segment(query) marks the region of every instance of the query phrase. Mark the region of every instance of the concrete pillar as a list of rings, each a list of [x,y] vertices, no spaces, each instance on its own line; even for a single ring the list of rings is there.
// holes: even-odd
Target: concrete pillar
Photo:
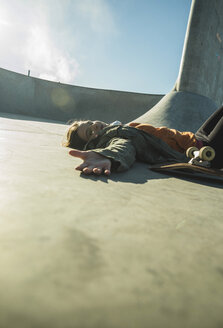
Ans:
[[[177,91],[186,91],[205,96],[213,100],[219,107],[223,101],[223,88],[222,90],[223,79],[223,0],[193,0],[192,2],[182,57],[179,74],[175,89]]]

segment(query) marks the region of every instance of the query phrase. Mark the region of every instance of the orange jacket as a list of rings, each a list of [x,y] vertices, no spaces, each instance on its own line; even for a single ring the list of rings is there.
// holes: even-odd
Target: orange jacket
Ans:
[[[173,129],[170,129],[166,127],[161,127],[157,128],[151,125],[133,122],[128,124],[130,125],[128,126],[133,127],[142,130],[161,139],[165,142],[171,147],[181,153],[185,152],[189,147],[196,146],[197,142],[194,133],[190,132],[181,132],[177,130]]]

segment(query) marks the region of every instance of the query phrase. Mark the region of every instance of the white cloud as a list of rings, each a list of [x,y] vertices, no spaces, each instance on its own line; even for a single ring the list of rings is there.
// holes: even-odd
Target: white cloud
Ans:
[[[26,70],[31,70],[31,75],[38,73],[38,77],[54,81],[60,81],[66,83],[72,83],[77,75],[79,70],[79,65],[75,58],[70,58],[70,56],[62,51],[63,49],[58,48],[50,37],[50,34],[47,26],[41,26],[33,26],[30,30],[26,45],[23,51],[25,61],[24,63]]]
[[[10,23],[7,21],[3,19],[0,19],[0,25],[10,26]]]
[[[2,67],[26,74],[29,69],[31,72],[31,76],[57,81],[64,83],[75,83],[75,79],[81,76],[81,72],[85,70],[85,67],[81,67],[81,58],[85,58],[85,63],[91,55],[91,51],[101,51],[103,42],[106,42],[108,37],[116,32],[113,16],[108,4],[108,0],[62,0],[0,0],[0,42],[1,46],[0,59],[0,67]]]
[[[30,70],[32,76],[49,79],[55,81],[60,81],[64,83],[73,83],[79,71],[79,65],[77,60],[74,56],[70,56],[68,51],[57,45],[56,40],[57,31],[51,29],[50,20],[44,7],[41,1],[37,2],[30,1],[20,0],[19,3],[13,0],[9,1],[1,0],[0,5],[0,24],[2,33],[0,33],[1,50],[0,59],[0,66],[17,71],[21,73],[26,73]]]

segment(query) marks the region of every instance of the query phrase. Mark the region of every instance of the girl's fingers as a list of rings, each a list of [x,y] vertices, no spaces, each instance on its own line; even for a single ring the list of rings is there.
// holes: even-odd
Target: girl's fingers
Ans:
[[[100,175],[102,173],[102,169],[94,167],[96,168],[93,169],[93,173],[97,174],[95,175]]]
[[[91,174],[93,171],[93,169],[88,167],[85,168],[81,171],[85,174]]]
[[[87,154],[87,152],[85,151],[81,151],[74,149],[73,149],[69,151],[69,155],[80,158],[84,160],[86,158]]]
[[[94,168],[90,167],[86,167],[81,170],[84,174],[88,175],[93,173],[97,175],[101,175],[103,173],[103,169],[95,167]],[[105,169],[104,172],[105,175],[110,175],[110,173],[111,173],[109,169]]]
[[[105,169],[104,174],[106,175],[110,175],[111,173],[111,171],[107,169]]]
[[[84,162],[85,163],[83,163],[79,165],[75,168],[76,170],[80,170],[80,171],[89,166],[89,165]]]

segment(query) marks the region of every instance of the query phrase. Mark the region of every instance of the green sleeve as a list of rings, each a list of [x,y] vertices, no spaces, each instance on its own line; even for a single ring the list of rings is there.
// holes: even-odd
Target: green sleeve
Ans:
[[[132,166],[136,159],[136,151],[130,140],[126,139],[118,138],[113,138],[106,144],[105,148],[101,148],[91,149],[96,153],[102,155],[111,160],[112,164],[112,170],[119,172],[127,170]]]

